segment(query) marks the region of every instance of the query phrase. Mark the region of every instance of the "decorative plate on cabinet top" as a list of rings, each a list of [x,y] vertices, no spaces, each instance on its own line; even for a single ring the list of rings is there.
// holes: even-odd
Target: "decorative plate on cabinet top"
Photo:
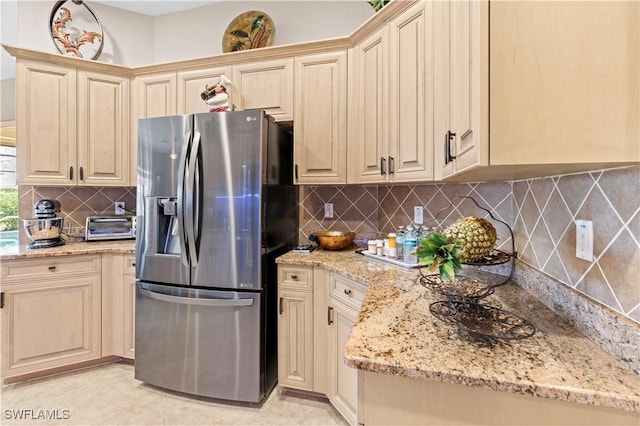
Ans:
[[[224,53],[271,46],[275,37],[275,26],[272,19],[266,13],[259,11],[248,11],[237,16],[227,27],[223,36],[222,43],[222,49]]]

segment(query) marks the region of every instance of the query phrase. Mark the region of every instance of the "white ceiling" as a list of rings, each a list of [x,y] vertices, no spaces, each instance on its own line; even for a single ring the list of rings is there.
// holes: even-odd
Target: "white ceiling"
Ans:
[[[157,16],[192,9],[221,1],[223,0],[198,0],[194,1],[144,0],[131,1],[125,0],[88,0],[89,5],[93,2],[110,6],[141,14],[152,16]]]

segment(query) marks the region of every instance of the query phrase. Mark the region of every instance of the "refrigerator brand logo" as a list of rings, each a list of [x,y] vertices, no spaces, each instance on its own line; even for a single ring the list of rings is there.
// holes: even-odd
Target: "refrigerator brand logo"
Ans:
[[[252,283],[240,283],[240,287],[243,288],[253,288],[254,286],[254,284]]]

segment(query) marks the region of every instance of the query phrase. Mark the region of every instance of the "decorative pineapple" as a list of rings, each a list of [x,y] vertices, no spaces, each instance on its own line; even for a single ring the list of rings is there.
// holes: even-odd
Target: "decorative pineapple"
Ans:
[[[497,237],[496,231],[493,225],[485,219],[469,216],[458,220],[446,228],[443,233],[435,232],[420,241],[420,245],[416,253],[422,265],[429,266],[429,271],[434,272],[438,271],[443,281],[454,280],[455,272],[461,270],[461,263],[475,261],[485,256],[493,251]]]
[[[495,246],[497,235],[495,227],[488,221],[482,218],[472,216],[468,216],[459,219],[448,227],[443,232],[447,238],[453,238],[458,240],[461,246],[461,254],[460,258],[461,262],[471,262],[480,259],[492,252]]]

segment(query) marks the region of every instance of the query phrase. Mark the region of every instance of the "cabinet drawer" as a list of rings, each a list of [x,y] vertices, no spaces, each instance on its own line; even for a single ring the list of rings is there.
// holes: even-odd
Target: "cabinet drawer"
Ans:
[[[363,301],[366,290],[366,286],[332,272],[331,276],[330,287],[330,296],[345,303],[349,306],[359,309]]]
[[[133,255],[125,255],[124,258],[124,274],[131,274],[135,275],[136,271],[136,257]]]
[[[288,266],[278,266],[279,283],[280,287],[284,287],[290,289],[307,290],[312,291],[312,268],[298,266],[294,267]]]
[[[53,277],[83,274],[99,274],[101,270],[101,255],[84,255],[82,256],[65,256],[31,259],[11,260],[2,262],[1,274],[3,285],[41,279],[49,279]]]

